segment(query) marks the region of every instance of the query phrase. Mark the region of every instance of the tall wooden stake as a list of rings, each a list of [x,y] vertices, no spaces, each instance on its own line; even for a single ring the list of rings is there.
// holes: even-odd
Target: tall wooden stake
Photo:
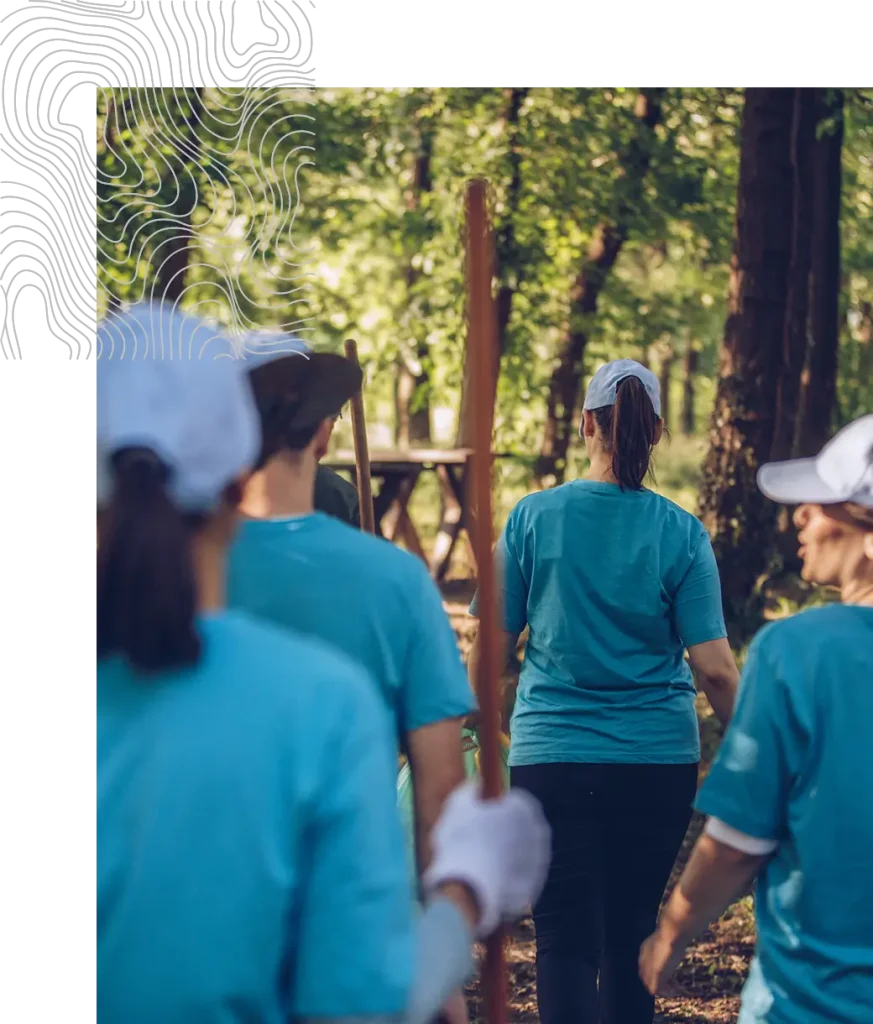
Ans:
[[[370,466],[362,392],[360,391],[351,398],[351,408],[354,450],[355,456],[361,527],[365,532],[375,533],[375,521],[372,494]],[[345,341],[345,356],[358,365],[357,347],[355,340],[349,339]]]
[[[495,309],[492,295],[493,245],[487,213],[487,186],[483,180],[474,180],[468,183],[466,198],[466,254],[468,294],[468,350],[471,360],[473,457],[470,471],[472,484],[474,549],[478,563],[478,583],[480,615],[479,634],[480,657],[476,685],[481,714],[480,737],[483,796],[492,799],[500,796],[503,783],[499,728],[500,713],[498,691],[498,616],[492,548],[492,415],[490,378],[493,371],[493,357],[497,344]],[[486,1018],[489,1024],[506,1024],[506,981],[504,963],[504,933],[499,931],[488,940],[482,982]]]

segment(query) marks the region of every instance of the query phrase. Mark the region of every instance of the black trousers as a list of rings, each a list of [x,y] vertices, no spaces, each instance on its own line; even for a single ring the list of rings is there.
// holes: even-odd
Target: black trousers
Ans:
[[[654,928],[661,898],[690,821],[697,780],[697,765],[556,763],[511,768],[511,785],[528,790],[539,799],[552,829],[553,857],[545,889],[534,909],[537,949],[537,992],[541,1024],[652,1024],[655,1003],[638,978],[639,947]]]

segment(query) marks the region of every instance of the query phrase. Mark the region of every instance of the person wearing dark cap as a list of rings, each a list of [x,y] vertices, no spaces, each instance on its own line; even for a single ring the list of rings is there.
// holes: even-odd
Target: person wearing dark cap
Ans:
[[[314,507],[315,511],[322,512],[360,529],[360,510],[358,493],[356,486],[330,467],[319,463],[315,476]],[[248,347],[250,357],[259,350],[269,359],[269,354],[278,348],[287,352],[297,352],[306,355],[311,353],[311,349],[298,339],[267,330],[249,333],[244,339],[244,345]],[[341,413],[341,409],[336,409],[334,421]]]
[[[847,425],[813,458],[763,465],[757,483],[767,498],[795,508],[803,580],[836,590],[841,600],[769,624],[756,635],[747,655],[733,719],[697,799],[697,809],[709,817],[686,868],[640,956],[641,978],[653,993],[660,990],[682,958],[689,943],[756,880],[757,949],[742,996],[739,1024],[869,1024],[873,1019],[873,765],[869,737],[873,708],[873,414]]]
[[[247,353],[247,366],[263,429],[262,450],[241,506],[246,517],[231,555],[229,571],[229,603],[272,621],[329,642],[366,667],[375,681],[392,719],[399,747],[407,752],[414,777],[419,867],[427,864],[430,834],[446,796],[463,780],[462,721],[476,706],[438,589],[420,559],[313,509],[313,481],[337,413],[361,387],[362,373],[357,365],[339,355],[295,350],[295,346],[277,344]]]

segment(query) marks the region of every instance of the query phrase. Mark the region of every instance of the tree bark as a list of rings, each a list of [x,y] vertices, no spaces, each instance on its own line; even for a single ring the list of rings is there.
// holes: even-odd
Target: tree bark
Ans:
[[[672,419],[671,392],[671,379],[672,369],[675,359],[675,354],[671,346],[663,351],[660,366],[660,379],[659,383],[661,394],[661,413],[663,422],[669,431]]]
[[[682,431],[685,436],[691,436],[695,433],[696,425],[695,392],[696,376],[699,359],[699,354],[692,340],[689,338],[684,359],[684,369],[682,415]]]
[[[710,534],[720,569],[725,613],[733,639],[745,638],[760,623],[759,581],[767,570],[772,552],[776,506],[765,499],[755,484],[758,466],[769,458],[775,433],[775,409],[782,351],[793,229],[791,141],[794,101],[793,89],[749,89],[746,96],[740,143],[741,148],[734,249],[731,267],[728,313],[720,355],[719,379],[712,419],[709,450],[704,463],[699,512]]]
[[[818,103],[817,89],[799,88],[795,90],[791,148],[793,175],[793,227],[785,321],[782,338],[782,361],[777,392],[776,418],[773,443],[770,456],[774,460],[784,460],[792,456],[802,375],[807,347],[813,213],[813,161]]]
[[[835,413],[839,331],[839,311],[841,280],[840,257],[841,167],[844,126],[843,117],[844,96],[840,90],[821,90],[819,113],[820,126],[814,154],[814,184],[815,204],[813,220],[810,302],[810,334],[802,380],[796,446],[797,454],[810,457],[818,452],[831,435]]]
[[[193,178],[200,154],[198,127],[202,120],[204,108],[203,87],[184,91],[192,109],[190,115],[185,121],[186,127],[178,132],[186,140],[179,145],[178,159],[185,167],[177,174],[178,190],[174,202],[166,212],[175,216],[177,225],[173,231],[161,231],[153,257],[155,268],[155,278],[152,293],[154,298],[174,303],[180,299],[185,290],[191,251],[194,241],[192,225],[192,216],[197,200],[197,189]]]
[[[412,261],[415,252],[411,252],[406,272],[407,310],[406,322],[415,337],[411,347],[415,365],[411,365],[410,350],[402,350],[398,355],[394,394],[395,402],[395,443],[402,447],[431,444],[431,420],[429,391],[430,377],[428,368],[429,350],[425,339],[427,318],[416,306],[413,295],[420,273]],[[406,209],[410,215],[420,213],[423,195],[432,191],[431,163],[433,153],[434,131],[428,119],[420,118],[419,123],[419,142],[414,164],[412,184],[406,195]]]
[[[529,88],[504,89],[506,103],[503,122],[508,139],[508,158],[510,170],[506,196],[505,211],[500,227],[495,233],[495,269],[500,282],[495,301],[495,312],[497,324],[497,350],[493,367],[491,402],[494,409],[500,366],[500,361],[507,348],[513,301],[520,284],[523,267],[515,232],[515,224],[522,191],[522,138],[520,116],[522,106],[529,92]],[[472,443],[472,420],[469,405],[471,396],[470,377],[470,360],[465,358],[459,410],[458,428],[456,434],[456,447],[470,447]]]
[[[640,129],[619,159],[623,170],[622,189],[615,216],[600,225],[571,290],[569,314],[558,361],[551,377],[547,402],[547,415],[541,451],[534,470],[536,478],[541,485],[549,478],[560,484],[564,478],[568,451],[584,368],[584,357],[592,321],[597,309],[599,296],[628,236],[633,216],[639,205],[645,176],[650,164],[654,129],[661,119],[660,90],[642,90],[634,112]]]

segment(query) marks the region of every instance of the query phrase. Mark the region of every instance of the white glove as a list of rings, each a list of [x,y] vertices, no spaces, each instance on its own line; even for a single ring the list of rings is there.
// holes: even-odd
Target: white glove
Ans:
[[[551,834],[539,803],[528,791],[512,789],[497,800],[482,800],[479,782],[468,782],[457,788],[447,801],[432,836],[433,859],[423,878],[425,892],[429,895],[442,885],[452,882],[467,884],[474,894],[481,910],[477,930],[478,938],[490,935],[501,923],[520,918],[537,899],[545,883],[551,856]]]

